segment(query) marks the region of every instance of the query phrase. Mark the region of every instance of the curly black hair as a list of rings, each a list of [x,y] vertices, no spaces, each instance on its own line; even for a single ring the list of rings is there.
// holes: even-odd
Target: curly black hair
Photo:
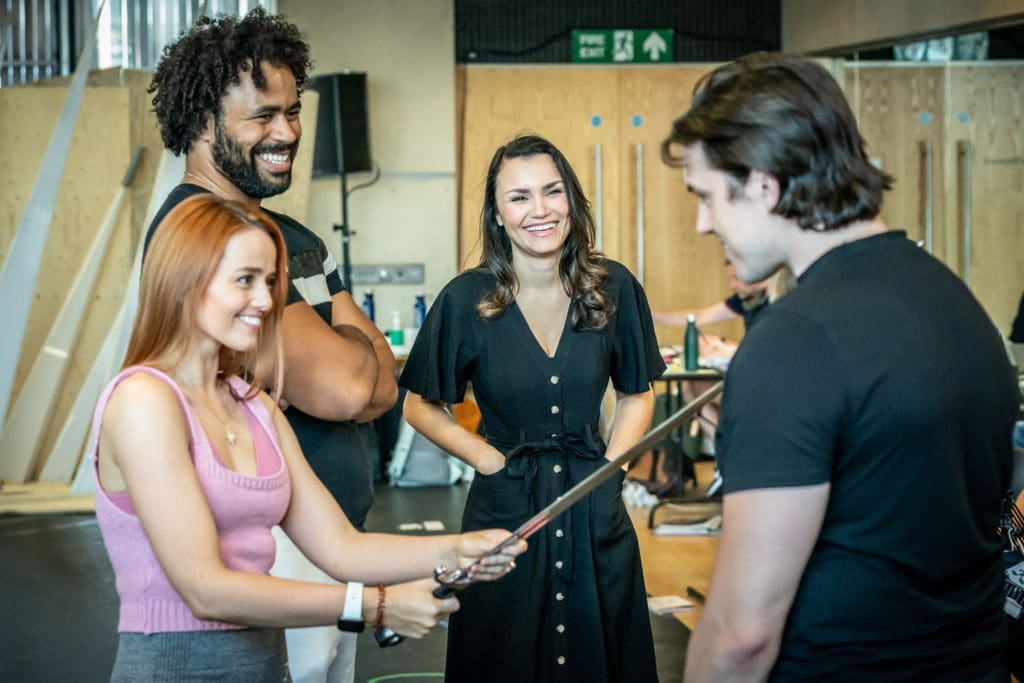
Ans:
[[[240,83],[240,73],[251,70],[254,84],[261,90],[266,86],[261,69],[252,67],[264,61],[291,69],[301,94],[311,66],[308,47],[297,27],[278,16],[269,16],[258,6],[241,19],[228,16],[202,17],[174,42],[166,46],[147,91],[155,94],[152,101],[164,145],[176,155],[186,152],[205,127],[207,114],[220,115],[221,101],[229,86]]]

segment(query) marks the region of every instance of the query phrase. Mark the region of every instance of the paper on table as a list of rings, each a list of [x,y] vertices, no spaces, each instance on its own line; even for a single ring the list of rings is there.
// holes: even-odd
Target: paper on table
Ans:
[[[663,596],[652,596],[648,598],[649,610],[660,615],[667,615],[677,612],[690,610],[694,608],[694,603],[686,598],[674,595],[667,595]]]
[[[722,519],[721,515],[715,515],[704,521],[690,524],[678,524],[668,523],[658,524],[653,530],[653,534],[657,536],[691,536],[718,535],[720,531]]]

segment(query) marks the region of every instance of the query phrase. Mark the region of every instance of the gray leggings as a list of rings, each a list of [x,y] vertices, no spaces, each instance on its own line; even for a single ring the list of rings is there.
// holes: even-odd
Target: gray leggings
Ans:
[[[284,635],[281,629],[245,629],[241,630],[174,632],[147,635],[140,633],[121,633],[114,667],[111,677],[112,683],[163,682],[187,682],[290,683]]]

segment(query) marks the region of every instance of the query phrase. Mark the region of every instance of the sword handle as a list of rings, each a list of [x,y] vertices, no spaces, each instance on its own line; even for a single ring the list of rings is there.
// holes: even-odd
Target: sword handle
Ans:
[[[445,599],[455,594],[455,590],[451,587],[447,585],[440,585],[433,590],[432,593],[433,596],[438,599]]]

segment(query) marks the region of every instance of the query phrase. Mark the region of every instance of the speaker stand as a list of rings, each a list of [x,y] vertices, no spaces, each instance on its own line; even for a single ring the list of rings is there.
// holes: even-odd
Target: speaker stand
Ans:
[[[355,233],[349,229],[347,214],[347,180],[345,171],[341,171],[341,224],[334,224],[334,230],[341,232],[341,264],[343,283],[355,301],[356,296],[351,279],[350,239]]]

